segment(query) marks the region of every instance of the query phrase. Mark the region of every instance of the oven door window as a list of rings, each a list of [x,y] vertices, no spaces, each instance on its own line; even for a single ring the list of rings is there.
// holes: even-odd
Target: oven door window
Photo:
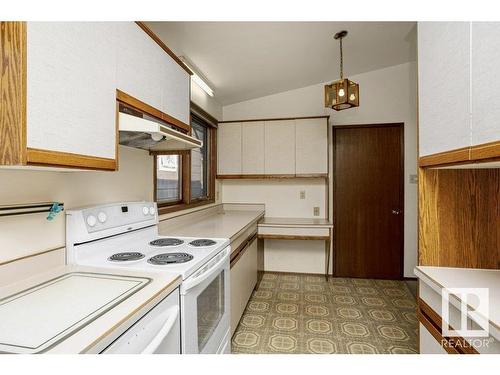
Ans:
[[[224,296],[225,294],[224,287],[225,271],[222,271],[206,288],[197,298],[198,348],[200,353],[217,327],[224,314],[225,310]]]

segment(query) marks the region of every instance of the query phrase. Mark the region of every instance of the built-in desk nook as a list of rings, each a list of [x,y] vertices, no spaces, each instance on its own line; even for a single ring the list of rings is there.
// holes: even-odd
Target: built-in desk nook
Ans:
[[[333,224],[326,219],[304,218],[265,217],[258,223],[258,240],[268,240],[320,240],[325,241],[325,277],[328,277],[328,272],[330,260],[330,256],[331,240]],[[264,270],[263,257],[261,257],[259,269]]]

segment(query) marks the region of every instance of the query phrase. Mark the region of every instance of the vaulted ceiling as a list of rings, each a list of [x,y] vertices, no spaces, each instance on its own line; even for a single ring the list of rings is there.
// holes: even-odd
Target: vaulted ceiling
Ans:
[[[217,101],[225,105],[336,79],[339,74],[339,44],[332,36],[337,32],[344,29],[350,32],[344,41],[344,75],[352,75],[416,60],[416,24],[412,22],[148,22],[148,26],[178,55],[186,57],[204,76],[214,90]]]

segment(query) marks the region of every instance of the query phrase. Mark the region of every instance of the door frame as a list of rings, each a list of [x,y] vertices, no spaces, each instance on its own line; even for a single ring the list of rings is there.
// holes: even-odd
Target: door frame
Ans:
[[[336,277],[336,261],[337,255],[336,248],[337,220],[336,215],[335,198],[336,176],[336,171],[335,167],[336,163],[336,130],[339,129],[367,128],[388,127],[399,127],[400,131],[401,157],[400,160],[400,171],[401,177],[399,183],[399,191],[402,202],[402,214],[399,221],[400,231],[400,242],[399,246],[400,250],[400,272],[399,279],[404,280],[404,237],[405,195],[405,191],[404,186],[405,178],[404,169],[405,160],[404,129],[404,122],[395,122],[393,123],[354,124],[338,125],[332,125],[332,179],[332,213],[333,229],[332,252],[332,276]]]

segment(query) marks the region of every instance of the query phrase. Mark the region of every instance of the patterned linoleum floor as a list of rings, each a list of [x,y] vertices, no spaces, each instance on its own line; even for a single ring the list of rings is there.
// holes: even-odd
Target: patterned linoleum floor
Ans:
[[[253,294],[232,339],[232,352],[261,354],[268,353],[314,353],[318,354],[335,353],[347,353],[360,354],[385,353],[404,354],[417,353],[417,333],[418,327],[415,298],[404,281],[339,278],[330,278],[328,283],[323,276],[291,274],[265,273],[259,287]]]

